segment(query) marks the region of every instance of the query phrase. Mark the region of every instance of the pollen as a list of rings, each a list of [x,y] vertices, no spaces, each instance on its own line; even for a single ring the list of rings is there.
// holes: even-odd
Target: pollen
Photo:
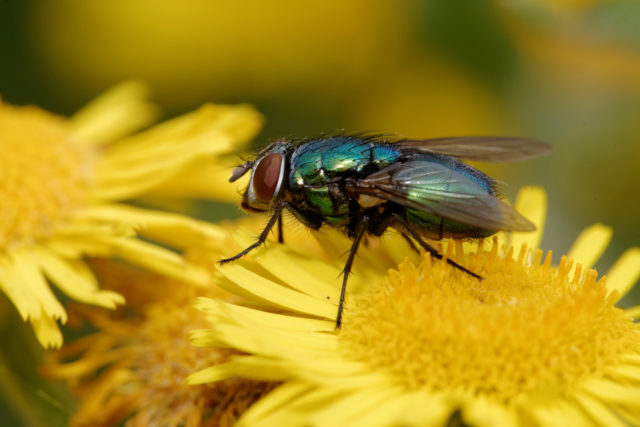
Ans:
[[[2,152],[0,159],[0,205],[3,209],[0,213],[0,248],[7,249],[36,241],[51,235],[54,226],[68,217],[81,202],[92,171],[91,152],[75,142],[63,119],[34,107],[14,107],[0,102],[0,148]]]
[[[555,390],[566,389],[589,377],[602,375],[606,367],[619,362],[625,353],[638,351],[639,326],[614,305],[618,294],[607,290],[604,277],[598,280],[595,270],[584,271],[563,256],[558,267],[552,267],[550,251],[545,258],[540,250],[534,254],[523,245],[517,258],[495,243],[490,251],[480,249],[477,253],[463,254],[459,244],[455,260],[485,278],[478,280],[426,255],[418,266],[406,260],[390,273],[383,286],[354,297],[352,309],[345,313],[345,326],[340,335],[340,347],[345,357],[359,360],[390,374],[410,389],[456,390],[509,403],[522,395],[547,396]]]

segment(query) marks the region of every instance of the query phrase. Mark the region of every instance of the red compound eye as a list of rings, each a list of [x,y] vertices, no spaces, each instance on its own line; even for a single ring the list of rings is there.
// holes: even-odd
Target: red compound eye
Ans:
[[[282,155],[278,153],[272,153],[263,158],[256,167],[255,172],[253,176],[252,183],[255,195],[258,201],[266,203],[271,201],[279,181],[281,166],[282,168]]]

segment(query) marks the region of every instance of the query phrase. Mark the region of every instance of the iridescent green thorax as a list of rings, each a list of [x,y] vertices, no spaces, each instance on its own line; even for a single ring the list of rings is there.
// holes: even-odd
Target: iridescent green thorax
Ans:
[[[325,185],[336,179],[355,174],[367,174],[379,170],[397,160],[400,154],[399,149],[389,144],[382,144],[358,138],[341,136],[322,139],[311,140],[300,145],[293,154],[291,159],[290,188],[301,188],[306,185]]]
[[[400,155],[399,149],[393,145],[370,141],[355,137],[341,136],[307,141],[300,145],[294,152],[290,161],[289,188],[292,193],[301,195],[306,208],[313,210],[326,217],[326,221],[332,225],[340,225],[348,222],[349,201],[344,193],[344,189],[339,187],[345,178],[363,176],[379,170],[396,161]]]

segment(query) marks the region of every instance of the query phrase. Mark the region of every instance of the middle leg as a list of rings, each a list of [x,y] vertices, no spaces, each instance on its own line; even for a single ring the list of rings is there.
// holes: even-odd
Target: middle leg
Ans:
[[[343,270],[343,280],[337,315],[336,322],[336,329],[340,329],[342,321],[343,308],[347,282],[357,250],[362,239],[368,228],[369,222],[369,218],[364,215],[357,224],[355,230],[354,237],[347,261]]]

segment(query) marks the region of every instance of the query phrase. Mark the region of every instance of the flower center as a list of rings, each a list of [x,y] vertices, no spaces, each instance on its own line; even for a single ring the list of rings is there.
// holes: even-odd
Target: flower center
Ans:
[[[55,225],[69,215],[82,199],[91,172],[90,151],[74,143],[63,119],[34,107],[14,107],[0,102],[0,195],[0,250],[6,250],[12,246],[28,243],[48,236]]]
[[[456,260],[486,278],[481,281],[426,256],[418,267],[407,260],[393,271],[383,285],[355,297],[350,311],[345,313],[345,326],[340,336],[342,348],[346,357],[354,358],[392,375],[411,388],[425,387],[431,390],[456,390],[491,396],[506,402],[521,394],[553,390],[562,384],[564,389],[588,376],[602,374],[606,367],[619,361],[622,354],[638,350],[640,328],[614,305],[617,296],[608,294],[604,278],[596,282],[596,272],[592,270],[582,276],[579,265],[575,273],[569,274],[570,264],[564,257],[557,268],[550,267],[550,253],[541,265],[542,252],[538,251],[533,262],[525,261],[526,248],[522,248],[518,260],[498,255],[498,249],[459,256]]]

